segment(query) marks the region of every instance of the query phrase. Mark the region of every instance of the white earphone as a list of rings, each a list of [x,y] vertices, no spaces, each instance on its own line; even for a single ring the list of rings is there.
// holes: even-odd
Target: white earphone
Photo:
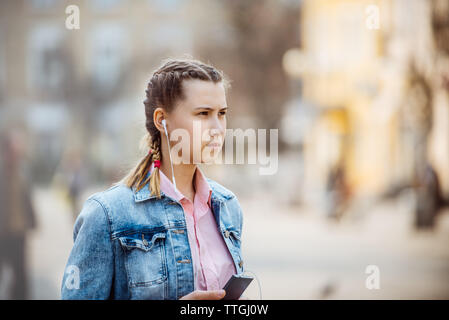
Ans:
[[[164,128],[167,139],[168,148],[169,152],[170,164],[171,164],[172,178],[175,190],[176,191],[177,191],[175,178],[174,175],[173,165],[171,155],[169,139],[167,130],[166,125],[166,120],[164,119],[162,119],[162,124]]]

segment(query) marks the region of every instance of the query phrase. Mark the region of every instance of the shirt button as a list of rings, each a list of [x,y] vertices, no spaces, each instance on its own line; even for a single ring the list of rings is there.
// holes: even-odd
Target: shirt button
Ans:
[[[243,260],[240,260],[239,265],[241,269],[243,265]]]
[[[230,235],[230,234],[228,230],[226,230],[225,232],[225,236],[227,239]]]

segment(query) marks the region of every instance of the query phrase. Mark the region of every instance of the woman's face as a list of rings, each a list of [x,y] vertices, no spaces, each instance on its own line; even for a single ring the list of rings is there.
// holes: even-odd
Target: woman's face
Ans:
[[[179,101],[173,110],[167,117],[167,129],[171,141],[172,157],[178,155],[179,157],[178,163],[182,162],[196,163],[211,162],[216,158],[221,150],[225,135],[227,106],[225,90],[222,82],[216,83],[209,81],[205,81],[194,79],[189,79],[182,82],[185,99]],[[188,149],[190,150],[190,154],[185,155],[183,151]],[[174,137],[179,138],[173,142]]]

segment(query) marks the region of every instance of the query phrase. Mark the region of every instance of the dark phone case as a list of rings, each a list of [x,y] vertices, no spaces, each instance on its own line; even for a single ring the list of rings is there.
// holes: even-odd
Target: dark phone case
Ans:
[[[224,300],[237,300],[241,296],[253,279],[253,277],[245,276],[240,276],[232,275],[231,277],[223,288],[226,292],[225,296],[221,299]]]

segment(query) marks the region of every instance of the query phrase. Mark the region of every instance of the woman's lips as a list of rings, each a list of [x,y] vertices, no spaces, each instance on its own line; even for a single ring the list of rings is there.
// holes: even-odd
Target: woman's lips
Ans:
[[[218,143],[211,143],[213,144],[209,144],[206,146],[211,147],[218,148],[222,146]]]
[[[206,146],[213,148],[219,148],[221,147],[221,143],[210,143]]]

